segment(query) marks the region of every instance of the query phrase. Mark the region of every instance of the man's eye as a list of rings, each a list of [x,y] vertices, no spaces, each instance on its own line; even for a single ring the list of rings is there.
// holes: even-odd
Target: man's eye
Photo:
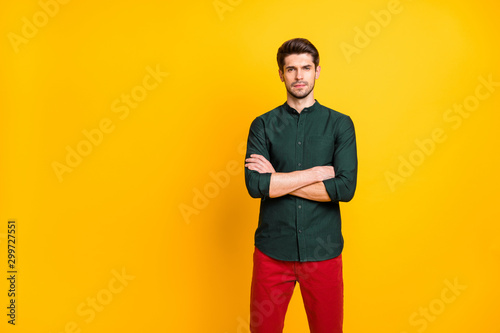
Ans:
[[[288,71],[289,72],[293,71],[294,69],[293,68],[289,68]]]

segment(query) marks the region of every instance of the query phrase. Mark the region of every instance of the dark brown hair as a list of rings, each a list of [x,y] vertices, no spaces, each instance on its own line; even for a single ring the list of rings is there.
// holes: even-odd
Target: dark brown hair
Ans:
[[[298,54],[309,53],[312,57],[316,68],[319,64],[319,55],[318,51],[314,45],[308,40],[304,38],[294,38],[283,43],[278,50],[277,56],[277,60],[278,64],[280,70],[283,70],[285,57],[292,54]]]

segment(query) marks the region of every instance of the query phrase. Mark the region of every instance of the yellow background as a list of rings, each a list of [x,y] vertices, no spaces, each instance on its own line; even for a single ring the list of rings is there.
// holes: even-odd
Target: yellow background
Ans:
[[[376,23],[374,14],[393,6],[391,1],[277,1],[219,0],[219,14],[212,1],[74,1],[50,7],[53,15],[44,23],[39,1],[3,1],[0,7],[0,184],[1,332],[247,332],[253,241],[258,215],[258,200],[251,199],[244,186],[243,157],[249,126],[253,118],[285,102],[286,94],[277,72],[276,51],[283,41],[296,37],[308,37],[320,51],[322,71],[314,93],[320,103],[351,116],[356,126],[359,158],[358,190],[352,202],[342,205],[344,238],[345,332],[474,332],[497,333],[500,329],[498,314],[500,263],[498,147],[500,87],[496,87],[458,126],[444,118],[450,108],[474,95],[482,78],[500,82],[499,5],[494,1],[458,1],[402,0],[384,27]],[[7,325],[6,234],[8,219],[18,221],[17,326]],[[81,131],[97,129],[102,119],[109,119],[114,126],[72,172],[64,173],[60,183],[52,162],[66,163],[67,145],[73,149],[86,138]],[[138,93],[149,68],[168,73],[125,118],[113,111],[112,104],[124,94]],[[285,332],[307,332],[307,321],[298,286],[287,313]],[[410,156],[424,156],[424,161],[391,187],[387,180]],[[356,47],[357,30],[371,28],[369,42],[348,57],[341,49],[347,44]],[[427,141],[436,127],[447,137],[423,155],[414,140]],[[34,16],[39,19],[37,32],[16,46],[11,41]],[[91,320],[77,311],[95,297],[109,297]],[[129,279],[120,292],[110,294],[110,284],[119,285],[112,274],[125,271]],[[442,293],[451,298],[447,283],[463,286],[451,303],[442,302]],[[439,314],[426,321],[417,313],[431,306]]]

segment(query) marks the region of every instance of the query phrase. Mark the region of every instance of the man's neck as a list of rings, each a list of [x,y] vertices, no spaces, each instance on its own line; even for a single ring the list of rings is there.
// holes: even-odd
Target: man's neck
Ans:
[[[311,106],[315,103],[313,92],[311,92],[308,96],[302,99],[298,99],[294,97],[289,94],[287,94],[287,103],[290,107],[294,108],[299,114],[305,108],[307,108]]]

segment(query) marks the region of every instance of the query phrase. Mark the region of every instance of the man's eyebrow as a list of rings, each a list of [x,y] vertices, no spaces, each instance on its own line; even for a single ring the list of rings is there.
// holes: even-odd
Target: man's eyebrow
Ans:
[[[310,64],[306,64],[308,65],[298,66],[303,68],[306,67],[312,67],[312,65]],[[286,68],[297,68],[297,66],[296,66],[289,65],[289,66],[284,67]]]

